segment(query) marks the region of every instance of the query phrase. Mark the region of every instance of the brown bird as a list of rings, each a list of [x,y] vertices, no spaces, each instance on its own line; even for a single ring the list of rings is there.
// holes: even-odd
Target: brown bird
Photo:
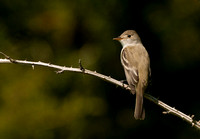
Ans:
[[[143,107],[143,96],[146,89],[148,85],[148,80],[150,73],[150,61],[148,53],[142,43],[139,36],[138,35],[135,30],[127,30],[118,37],[117,38],[113,38],[113,40],[117,40],[121,43],[123,47],[121,51],[121,62],[124,69],[127,81],[131,89],[131,93],[134,94],[136,93],[136,99],[134,116],[136,120],[137,119],[144,120],[145,116],[145,111]]]

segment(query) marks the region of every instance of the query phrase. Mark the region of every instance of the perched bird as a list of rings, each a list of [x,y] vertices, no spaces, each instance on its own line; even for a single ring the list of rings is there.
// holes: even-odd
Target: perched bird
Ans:
[[[150,61],[148,53],[142,43],[139,36],[138,35],[135,30],[127,30],[118,37],[117,38],[113,38],[113,40],[117,40],[121,43],[123,47],[121,51],[121,57],[120,55],[122,65],[125,73],[126,79],[131,89],[131,93],[134,94],[136,93],[136,99],[134,116],[136,120],[137,119],[144,120],[145,116],[145,111],[143,107],[143,96],[146,89],[148,85],[148,80],[150,73]]]

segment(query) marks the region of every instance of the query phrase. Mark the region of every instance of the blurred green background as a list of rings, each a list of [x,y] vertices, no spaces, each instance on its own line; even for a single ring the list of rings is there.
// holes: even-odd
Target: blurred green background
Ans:
[[[128,29],[133,29],[137,31],[141,38],[144,45],[148,51],[151,59],[152,77],[152,84],[150,93],[166,103],[182,111],[187,114],[194,114],[196,119],[200,119],[200,115],[199,111],[200,105],[199,97],[200,59],[200,0],[165,0],[161,1],[157,0],[136,1],[132,0],[61,0],[57,1],[53,0],[44,1],[38,0],[31,1],[23,0],[0,0],[0,50],[15,59],[24,59],[34,61],[43,61],[66,66],[79,67],[78,60],[81,59],[82,63],[85,68],[99,72],[119,80],[125,79],[124,73],[119,58],[121,46],[118,42],[113,42],[111,38],[119,36],[124,31]],[[146,117],[145,121],[136,121],[133,117],[135,97],[127,91],[94,77],[86,75],[67,72],[60,74],[55,74],[54,70],[43,67],[36,67],[33,71],[31,66],[27,66],[10,64],[0,64],[0,138],[4,139],[17,138],[46,138],[50,139],[65,138],[73,139],[80,138],[131,138],[142,137],[155,138],[180,138],[184,139],[193,138],[200,138],[200,133],[190,125],[175,116],[167,115],[162,115],[162,109],[145,99]]]

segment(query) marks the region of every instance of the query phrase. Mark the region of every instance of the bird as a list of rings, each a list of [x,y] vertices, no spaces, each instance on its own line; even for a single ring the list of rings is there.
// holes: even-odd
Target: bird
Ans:
[[[150,64],[150,60],[149,55],[147,51],[143,45],[140,38],[136,32],[135,30],[126,30],[126,31],[122,33],[119,37],[115,38],[112,39],[120,42],[122,46],[121,55],[120,54],[121,63],[124,69],[126,79],[133,95],[136,94],[135,108],[134,115],[135,119],[138,120],[144,120],[145,118],[145,110],[143,106],[143,96],[146,89],[148,85],[148,81],[151,74]]]

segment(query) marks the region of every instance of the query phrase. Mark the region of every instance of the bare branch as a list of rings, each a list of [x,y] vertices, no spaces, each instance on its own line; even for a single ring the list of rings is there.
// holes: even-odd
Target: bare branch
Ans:
[[[0,54],[2,54],[5,58],[10,60],[11,63],[15,63],[15,60],[9,57],[9,56],[2,52],[0,52]]]
[[[121,87],[127,90],[130,90],[129,86],[126,84],[125,84],[122,82],[110,77],[99,73],[95,71],[88,70],[82,67],[81,60],[79,60],[79,68],[75,68],[62,66],[51,64],[39,61],[40,62],[27,61],[23,60],[19,60],[13,59],[1,52],[0,53],[6,58],[4,59],[0,59],[0,64],[7,63],[22,64],[27,65],[31,65],[34,70],[35,66],[42,66],[56,69],[57,70],[56,72],[57,74],[62,73],[65,71],[74,72],[91,75],[99,78],[103,80],[111,83]],[[190,116],[189,116],[174,108],[168,105],[154,97],[148,94],[144,94],[144,97],[154,103],[166,110],[163,114],[171,114],[176,116],[184,120],[199,130],[200,130],[200,121],[197,121],[193,119],[194,115]]]
[[[190,116],[189,116],[178,110],[170,106],[159,100],[148,94],[145,94],[144,97],[149,100],[153,102],[159,106],[166,110],[166,111],[163,112],[163,114],[171,114],[176,116],[184,120],[190,124],[193,126],[191,127],[194,127],[200,130],[200,122],[193,119],[194,117],[194,115]]]

